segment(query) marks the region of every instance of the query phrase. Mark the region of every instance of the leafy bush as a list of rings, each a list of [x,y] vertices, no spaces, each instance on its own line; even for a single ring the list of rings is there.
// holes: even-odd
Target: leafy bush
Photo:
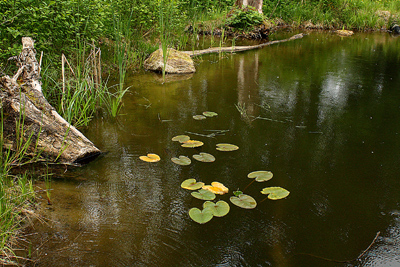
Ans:
[[[231,27],[235,28],[239,30],[248,30],[255,26],[260,25],[263,21],[263,16],[255,10],[255,8],[249,6],[247,7],[242,9],[242,8],[235,9],[228,18],[226,22],[227,25]]]

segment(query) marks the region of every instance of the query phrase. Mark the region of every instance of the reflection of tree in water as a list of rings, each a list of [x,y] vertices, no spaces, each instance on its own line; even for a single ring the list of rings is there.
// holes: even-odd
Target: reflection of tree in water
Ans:
[[[238,104],[243,106],[245,109],[248,117],[255,117],[257,114],[256,104],[258,103],[258,84],[257,84],[259,76],[259,54],[254,52],[252,56],[240,54],[241,55],[237,55],[238,59],[237,76],[237,84]]]

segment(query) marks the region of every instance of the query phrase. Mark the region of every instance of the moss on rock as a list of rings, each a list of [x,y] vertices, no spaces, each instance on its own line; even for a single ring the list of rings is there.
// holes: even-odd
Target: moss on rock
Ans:
[[[181,52],[174,49],[168,49],[167,60],[165,70],[166,73],[176,74],[189,73],[194,73],[196,70],[194,66],[194,63],[190,56],[186,53]],[[161,72],[164,65],[162,49],[159,49],[154,52],[145,60],[144,65],[145,69],[157,72]]]

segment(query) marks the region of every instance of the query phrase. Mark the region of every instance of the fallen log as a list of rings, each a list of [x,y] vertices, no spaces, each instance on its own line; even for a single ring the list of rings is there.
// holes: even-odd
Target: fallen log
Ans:
[[[271,41],[257,45],[249,46],[245,46],[223,47],[215,47],[202,50],[186,51],[182,51],[182,52],[190,55],[190,57],[198,56],[200,55],[214,53],[231,53],[244,51],[256,49],[275,44],[279,43],[286,42],[302,38],[304,37],[304,33],[300,33],[293,36],[287,39]]]
[[[70,164],[81,163],[98,156],[101,152],[98,148],[79,131],[59,115],[56,111],[48,102],[43,95],[40,80],[40,66],[36,59],[36,52],[33,39],[23,36],[22,41],[23,47],[21,53],[13,58],[16,62],[19,69],[13,77],[6,75],[0,78],[0,99],[3,133],[2,131],[3,146],[7,149],[35,157],[41,160],[45,160],[49,162],[54,162]]]

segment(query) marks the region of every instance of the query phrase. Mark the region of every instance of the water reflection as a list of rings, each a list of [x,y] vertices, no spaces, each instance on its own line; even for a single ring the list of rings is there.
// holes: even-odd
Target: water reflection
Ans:
[[[245,53],[221,56],[216,55],[204,56],[197,66],[198,71],[189,79],[161,84],[149,72],[131,76],[132,91],[124,100],[123,115],[116,120],[96,118],[85,133],[101,149],[108,152],[104,157],[74,173],[75,179],[54,181],[54,206],[46,213],[56,224],[36,226],[46,237],[36,239],[38,264],[42,266],[83,266],[87,265],[104,266],[344,266],[348,265],[323,260],[306,254],[339,260],[356,258],[368,245],[378,230],[385,233],[363,258],[360,266],[383,266],[397,261],[398,226],[395,215],[386,215],[398,209],[399,167],[400,116],[399,112],[400,58],[397,52],[398,40],[384,34],[365,35],[359,34],[351,38],[342,38],[324,33],[312,33],[304,39]],[[272,170],[275,178],[264,184],[253,183],[245,192],[255,197],[259,204],[255,210],[242,210],[231,205],[231,212],[225,218],[215,218],[205,225],[199,225],[190,220],[187,213],[191,207],[201,207],[202,203],[180,188],[180,183],[189,177],[208,183],[219,180],[232,190],[245,188],[248,184],[247,173],[256,170]],[[170,141],[173,136],[190,132],[205,134],[209,130],[230,130],[225,135],[214,138],[191,136],[205,143],[201,150],[215,155],[217,159],[213,164],[194,162],[189,166],[177,166],[168,159],[181,155],[191,156],[199,151],[184,149]],[[258,192],[266,186],[282,186],[292,192],[286,200],[261,202],[265,197]],[[215,151],[215,144],[223,142],[232,143],[241,147],[238,151],[227,153]],[[142,163],[137,157],[155,152],[163,159],[157,164]],[[218,112],[218,117],[194,122],[192,116],[208,110]],[[243,103],[250,120],[244,120],[235,107],[236,103]],[[256,116],[271,120],[253,120]],[[221,196],[224,201],[230,196]]]

